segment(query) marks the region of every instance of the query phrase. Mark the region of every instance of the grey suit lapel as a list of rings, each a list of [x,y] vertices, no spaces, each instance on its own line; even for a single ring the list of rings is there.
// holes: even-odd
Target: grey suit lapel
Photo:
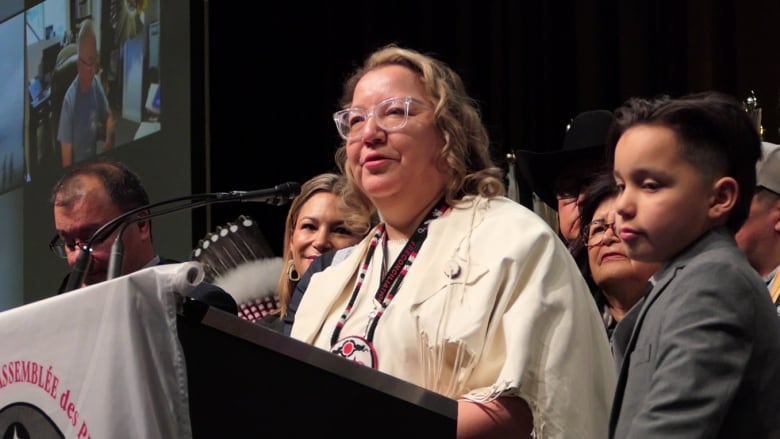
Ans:
[[[629,328],[631,328],[630,337],[626,346],[618,345],[619,341],[617,337],[613,339],[616,343],[613,344],[613,355],[615,352],[615,359],[619,366],[618,370],[619,374],[612,406],[611,411],[609,430],[609,438],[614,437],[615,430],[621,409],[627,377],[628,366],[644,319],[648,310],[654,301],[666,287],[677,271],[678,266],[673,269],[670,269],[662,281],[658,282],[655,287],[648,285],[649,290],[641,301],[636,306],[641,306],[638,312],[631,313],[625,318],[633,318],[633,323],[631,320],[624,322],[629,326],[623,328],[623,334],[627,333]],[[617,336],[625,341],[625,335]],[[620,325],[625,324],[621,320]],[[618,328],[615,329],[617,334]]]
[[[667,287],[681,269],[685,267],[692,258],[702,253],[712,246],[718,244],[728,232],[724,227],[705,234],[686,249],[674,257],[661,275],[656,284],[646,296],[639,312],[636,316],[636,320],[632,327],[630,339],[623,349],[613,344],[613,349],[619,349],[621,358],[619,372],[609,423],[609,438],[614,437],[616,427],[622,404],[631,354],[635,347],[645,316],[653,303]],[[616,355],[615,360],[619,360]]]
[[[614,363],[616,372],[620,372],[623,360],[638,317],[646,299],[652,288],[652,284],[648,282],[645,293],[635,305],[625,314],[623,318],[615,327],[612,335],[611,344]]]
[[[674,278],[679,270],[684,268],[692,258],[700,254],[720,240],[723,233],[728,233],[722,228],[706,234],[672,259],[670,263],[659,272],[660,276],[656,279],[655,287],[646,292],[645,297],[641,302],[642,306],[638,313],[630,312],[627,318],[634,314],[634,322],[627,321],[628,327],[623,329],[622,340],[625,340],[625,332],[632,331],[628,343],[618,345],[618,340],[614,339],[613,349],[617,350],[616,360],[619,372],[622,376],[627,368],[627,360],[633,350],[645,316],[652,304]]]

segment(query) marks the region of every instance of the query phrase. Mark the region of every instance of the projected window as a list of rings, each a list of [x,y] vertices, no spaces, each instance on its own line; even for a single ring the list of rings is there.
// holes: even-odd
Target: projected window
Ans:
[[[102,39],[106,46],[100,52],[111,61],[107,64],[106,77],[111,90],[109,100],[117,118],[115,143],[119,146],[161,130],[161,110],[159,105],[160,81],[160,39],[159,0],[138,1],[132,0],[103,0],[111,6],[110,24],[103,26],[105,33]],[[153,105],[155,95],[158,95],[157,105]]]
[[[0,90],[0,152],[0,193],[6,192],[23,184],[25,179],[24,138],[23,124],[24,114],[24,23],[24,18],[21,13],[0,23]]]
[[[53,119],[59,112],[55,105],[55,100],[52,91],[63,81],[62,73],[57,70],[59,57],[68,27],[67,16],[67,0],[47,0],[27,9],[24,14],[24,42],[22,46],[25,59],[24,80],[26,95],[27,116],[24,124],[25,130],[25,153],[26,163],[25,168],[26,180],[30,181],[39,171],[41,163],[54,161],[56,152],[55,138],[56,132]],[[73,80],[72,75],[67,81]]]

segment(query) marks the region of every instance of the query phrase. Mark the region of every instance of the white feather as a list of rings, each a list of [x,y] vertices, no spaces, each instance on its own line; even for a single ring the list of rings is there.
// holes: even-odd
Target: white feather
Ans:
[[[282,257],[271,257],[249,261],[227,271],[214,279],[213,283],[228,292],[235,300],[238,305],[257,299],[276,295],[277,284],[284,265]]]

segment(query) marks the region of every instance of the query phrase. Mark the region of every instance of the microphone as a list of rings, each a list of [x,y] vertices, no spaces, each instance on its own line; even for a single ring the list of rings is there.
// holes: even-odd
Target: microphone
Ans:
[[[185,207],[192,205],[204,205],[208,202],[212,202],[217,198],[218,194],[199,194],[179,197],[137,207],[117,216],[103,225],[80,247],[80,251],[63,291],[66,292],[79,288],[83,282],[91,260],[92,247],[103,242],[120,225],[129,217],[136,214],[162,205],[169,204],[188,202]]]
[[[207,196],[201,200],[192,204],[174,207],[148,215],[139,216],[122,222],[116,237],[112,245],[107,273],[107,281],[120,276],[124,250],[122,236],[127,227],[133,224],[183,209],[190,209],[208,204],[236,201],[245,202],[265,202],[277,206],[281,206],[299,194],[301,189],[300,185],[294,181],[277,185],[273,188],[250,191],[236,191],[213,194],[213,197]]]
[[[191,298],[222,310],[234,315],[238,315],[238,306],[234,298],[230,294],[220,287],[213,284],[207,283],[204,282],[196,286],[187,296]]]
[[[264,189],[252,191],[238,191],[190,195],[178,197],[134,208],[112,219],[99,228],[81,248],[67,283],[63,291],[67,292],[80,287],[83,282],[91,260],[92,246],[101,243],[116,230],[120,228],[111,250],[107,280],[119,276],[124,251],[122,240],[122,235],[125,229],[131,224],[181,210],[187,210],[211,204],[240,201],[245,202],[263,202],[279,206],[284,204],[299,194],[301,189],[300,184],[295,182],[287,182],[275,186],[270,189]],[[151,212],[155,208],[168,205],[174,205],[158,212]],[[147,211],[151,211],[146,215],[141,215],[129,220],[131,216]]]
[[[184,209],[191,209],[209,204],[237,201],[244,202],[263,202],[278,206],[282,205],[299,194],[301,189],[300,183],[292,182],[287,182],[268,189],[264,189],[252,191],[235,191],[211,194],[207,194],[196,202],[191,204],[169,208],[149,215],[139,216],[126,221],[122,221],[117,235],[112,245],[107,273],[107,281],[120,276],[124,250],[122,237],[125,230],[132,224]]]
[[[250,202],[265,202],[273,205],[280,206],[285,204],[300,193],[301,189],[300,184],[293,182],[287,182],[275,186],[270,189],[264,189],[252,191],[233,191],[216,195],[221,198],[228,198],[233,201]]]

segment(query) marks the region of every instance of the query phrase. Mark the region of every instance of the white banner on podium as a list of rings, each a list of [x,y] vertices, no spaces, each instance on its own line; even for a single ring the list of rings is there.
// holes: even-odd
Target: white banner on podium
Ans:
[[[132,274],[0,313],[0,437],[94,438],[191,438],[185,360],[176,329],[177,292],[186,295],[202,278],[202,269],[195,261],[148,268]]]

